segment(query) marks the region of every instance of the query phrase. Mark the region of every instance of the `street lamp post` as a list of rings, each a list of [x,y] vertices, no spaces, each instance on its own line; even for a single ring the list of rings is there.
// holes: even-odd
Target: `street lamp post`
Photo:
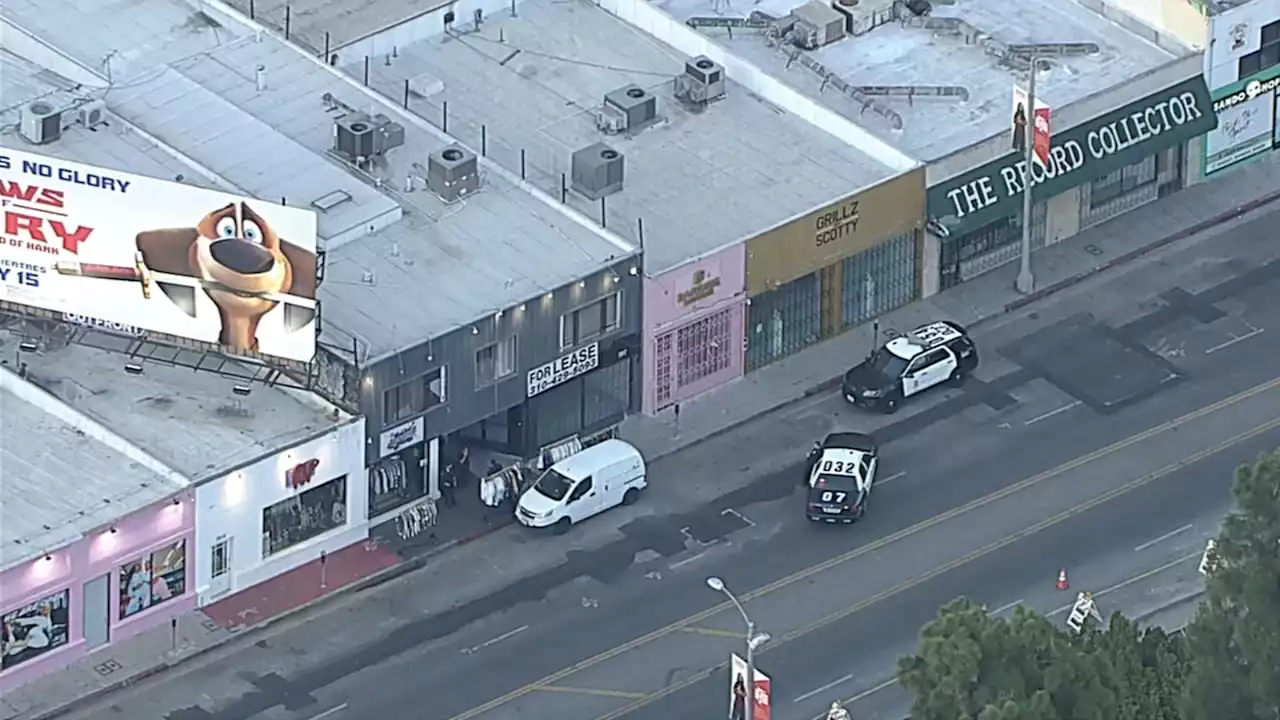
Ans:
[[[1020,268],[1016,281],[1016,290],[1026,295],[1034,290],[1034,277],[1031,269],[1032,221],[1033,210],[1032,181],[1032,165],[1035,159],[1034,147],[1036,94],[1037,58],[1032,54],[1029,58],[1031,68],[1027,94],[1026,121],[1024,125],[1024,157],[1025,169],[1023,194]]]
[[[721,578],[713,576],[706,579],[708,587],[725,595],[739,612],[747,628],[745,661],[747,666],[745,679],[746,687],[746,720],[754,720],[755,694],[755,650],[767,642],[771,637],[766,633],[757,634],[755,624],[737,597],[730,591]]]

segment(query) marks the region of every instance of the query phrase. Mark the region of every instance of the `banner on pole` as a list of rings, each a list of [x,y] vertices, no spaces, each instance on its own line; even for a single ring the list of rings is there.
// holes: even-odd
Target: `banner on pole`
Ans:
[[[1037,97],[1033,117],[1033,158],[1043,167],[1048,167],[1051,137],[1051,114],[1049,106]],[[1011,134],[1012,148],[1021,154],[1025,154],[1025,144],[1027,116],[1028,94],[1025,89],[1015,84],[1013,91]]]
[[[736,654],[731,654],[730,675],[730,720],[770,720],[771,702],[771,679],[757,667],[753,677],[755,688],[752,694],[752,715],[747,717],[747,692],[746,688],[747,664],[745,660]]]

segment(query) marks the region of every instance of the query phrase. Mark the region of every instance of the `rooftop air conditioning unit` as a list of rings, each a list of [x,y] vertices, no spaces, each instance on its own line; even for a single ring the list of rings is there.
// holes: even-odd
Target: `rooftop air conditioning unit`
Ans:
[[[571,162],[571,170],[572,186],[575,191],[592,200],[596,200],[620,191],[623,187],[624,173],[624,158],[622,154],[602,143],[596,143],[572,153]]]
[[[684,73],[675,79],[675,92],[677,96],[692,104],[705,104],[721,98],[726,94],[726,80],[723,67],[706,56],[696,56],[686,61]]]
[[[348,114],[336,119],[334,129],[334,150],[353,162],[360,158],[371,158],[375,152],[375,126],[371,118],[362,114]]]
[[[373,142],[374,154],[383,155],[387,152],[403,145],[405,141],[405,130],[403,125],[393,121],[386,115],[380,114],[374,116],[372,121],[374,126]]]
[[[57,140],[61,134],[61,126],[62,112],[49,103],[42,101],[34,101],[22,107],[19,127],[21,136],[31,143],[39,145],[50,143]]]
[[[92,129],[100,125],[106,121],[106,107],[104,102],[100,100],[95,100],[82,105],[77,108],[80,124],[88,129]]]
[[[608,134],[616,134],[628,131],[627,114],[622,110],[605,102],[596,112],[596,127],[602,132]]]
[[[478,161],[474,153],[461,146],[453,145],[430,154],[428,158],[427,177],[427,186],[446,203],[455,202],[477,191],[480,186],[480,178],[478,170]]]
[[[657,97],[638,85],[631,84],[607,93],[604,99],[604,108],[610,108],[621,114],[624,118],[622,130],[631,133],[637,133],[645,127],[658,121]]]
[[[833,0],[832,8],[843,16],[845,20],[845,30],[848,35],[862,35],[881,25],[891,22],[895,19],[895,5],[898,0]]]
[[[846,27],[846,16],[831,7],[815,0],[795,9],[793,13],[806,36],[812,39],[814,49],[830,44],[845,37]]]

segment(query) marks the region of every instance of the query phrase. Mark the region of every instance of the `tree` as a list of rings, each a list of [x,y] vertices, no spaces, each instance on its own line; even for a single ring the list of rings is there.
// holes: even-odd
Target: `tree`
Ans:
[[[915,696],[912,720],[1179,720],[1178,710],[1187,661],[1185,644],[1181,635],[1169,635],[1157,628],[1145,631],[1128,619],[1116,615],[1106,629],[1089,628],[1081,635],[1074,635],[1026,607],[1017,607],[1011,620],[993,617],[965,598],[944,606],[936,619],[925,626],[917,653],[899,660],[899,681]]]
[[[1207,581],[1207,599],[1188,631],[1192,660],[1187,677],[1183,711],[1184,720],[1274,720],[1280,716],[1280,449],[1236,470],[1234,492],[1237,508],[1225,521],[1216,546],[1218,560]]]

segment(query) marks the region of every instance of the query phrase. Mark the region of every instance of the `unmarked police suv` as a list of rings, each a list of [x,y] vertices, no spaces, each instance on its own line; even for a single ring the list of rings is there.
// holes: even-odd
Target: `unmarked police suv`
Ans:
[[[849,523],[863,517],[873,487],[878,461],[878,449],[873,437],[860,433],[830,433],[816,450],[809,467],[806,513],[809,520],[833,523]]]
[[[878,408],[890,413],[895,412],[902,400],[944,383],[962,381],[977,367],[979,359],[976,347],[962,326],[948,321],[939,321],[922,326],[905,335],[894,338],[875,350],[868,359],[848,371],[845,375],[842,387],[845,398],[856,405]]]

